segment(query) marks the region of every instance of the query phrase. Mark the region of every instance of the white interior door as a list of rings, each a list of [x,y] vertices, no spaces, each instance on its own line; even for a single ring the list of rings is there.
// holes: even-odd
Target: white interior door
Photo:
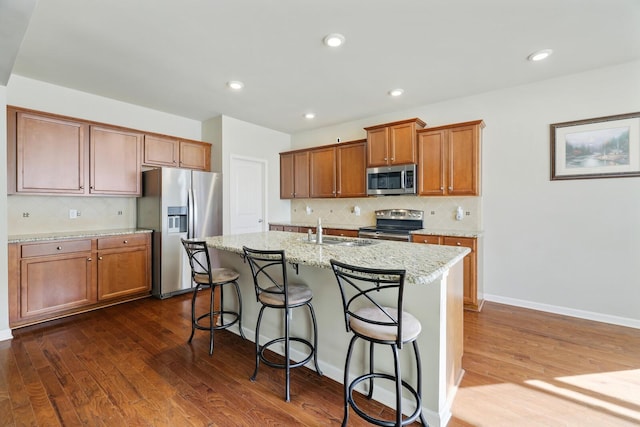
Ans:
[[[230,193],[229,197],[230,207],[230,234],[237,234],[266,231],[266,226],[265,222],[266,210],[266,160],[256,159],[232,156],[230,160]]]

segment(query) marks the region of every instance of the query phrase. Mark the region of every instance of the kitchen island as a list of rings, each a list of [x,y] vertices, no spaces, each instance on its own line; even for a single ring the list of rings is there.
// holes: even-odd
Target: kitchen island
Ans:
[[[461,362],[463,347],[462,259],[470,250],[466,248],[385,241],[370,241],[333,237],[337,242],[327,242],[327,236],[323,245],[308,242],[305,234],[276,231],[213,237],[206,238],[208,246],[217,250],[221,266],[235,268],[240,274],[239,281],[244,302],[243,324],[247,337],[254,337],[258,310],[250,269],[241,256],[243,246],[258,249],[284,249],[289,264],[287,273],[290,281],[307,283],[313,291],[313,303],[318,319],[319,338],[318,353],[320,366],[324,374],[339,382],[343,382],[343,370],[350,334],[346,332],[338,287],[329,262],[333,258],[346,263],[368,267],[406,269],[405,308],[422,322],[422,330],[419,340],[423,372],[423,409],[430,426],[445,426],[450,416],[450,408],[462,373]],[[261,343],[280,335],[283,320],[275,314],[263,318]],[[310,321],[304,311],[294,312],[293,333],[307,337],[310,333]],[[403,378],[415,383],[415,368],[410,351],[402,350]],[[375,386],[373,398],[391,407],[395,407],[393,389]],[[366,367],[366,355],[362,345],[354,354],[351,371],[354,375]],[[376,367],[392,370],[391,352],[380,351],[376,356]],[[411,399],[406,399],[406,412],[412,412]],[[301,359],[304,354],[294,351],[292,359]],[[296,395],[296,384],[292,383],[292,400]],[[266,381],[268,375],[258,375],[258,381]]]

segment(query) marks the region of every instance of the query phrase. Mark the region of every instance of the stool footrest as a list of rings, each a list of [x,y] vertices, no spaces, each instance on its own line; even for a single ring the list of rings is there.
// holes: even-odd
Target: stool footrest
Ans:
[[[376,418],[368,414],[357,405],[353,398],[353,391],[358,384],[369,379],[384,379],[389,380],[395,383],[396,379],[393,375],[382,373],[374,373],[376,372],[362,375],[356,378],[349,384],[348,391],[348,403],[358,415],[369,422],[380,426],[391,427],[396,426],[395,420],[387,420]],[[402,424],[404,426],[412,423],[420,417],[422,404],[421,399],[414,387],[402,379],[401,383],[403,388],[411,393],[416,403],[416,410],[409,416],[403,419]]]
[[[258,354],[261,361],[267,365],[274,368],[285,369],[286,367],[285,363],[274,362],[268,359],[267,358],[264,353],[271,346],[278,343],[285,342],[285,337],[281,337],[272,340],[262,345]],[[297,337],[289,337],[290,342],[293,341],[298,342],[304,344],[308,348],[310,352],[308,356],[304,359],[297,362],[293,362],[289,364],[289,368],[293,368],[305,365],[313,358],[314,354],[314,348],[313,344],[309,341],[305,339]]]
[[[218,325],[214,325],[212,329],[209,324],[210,323],[201,323],[200,321],[203,319],[209,319],[210,315],[209,313],[206,313],[197,317],[194,326],[196,329],[203,330],[209,330],[211,329],[217,330],[229,328],[239,322],[240,318],[239,313],[232,311],[214,311],[212,314],[214,317],[222,315],[230,315],[234,317],[234,320]]]

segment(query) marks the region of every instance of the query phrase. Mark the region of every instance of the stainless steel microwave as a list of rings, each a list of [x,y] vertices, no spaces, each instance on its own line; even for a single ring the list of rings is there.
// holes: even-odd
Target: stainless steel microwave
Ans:
[[[410,164],[408,165],[402,165],[382,167],[367,168],[367,195],[389,195],[412,194],[416,194],[416,164]]]

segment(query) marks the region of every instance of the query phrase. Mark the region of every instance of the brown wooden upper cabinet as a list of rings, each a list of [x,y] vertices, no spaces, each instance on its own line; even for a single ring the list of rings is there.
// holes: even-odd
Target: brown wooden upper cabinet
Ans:
[[[427,124],[418,118],[414,118],[406,120],[378,125],[365,128],[367,132],[367,167],[407,164],[417,163],[416,150],[416,131],[423,128]]]
[[[310,150],[310,197],[315,198],[348,197],[366,197],[366,183],[365,179],[366,167],[365,157],[366,151],[366,140],[359,140],[333,145],[320,147]]]
[[[309,150],[289,152],[280,154],[280,199],[309,198]]]
[[[141,185],[140,171],[142,140],[142,134],[113,127],[97,126],[75,119],[56,115],[7,107],[7,163],[8,193],[34,194],[103,195],[140,195]]]
[[[153,135],[144,135],[144,149],[143,164],[147,166],[157,166],[178,167],[179,163],[179,139]]]
[[[485,123],[481,120],[461,123],[418,130],[418,194],[424,196],[436,196],[440,195],[459,196],[475,196],[480,194],[480,152],[482,131]]]
[[[205,142],[186,140],[159,135],[154,135],[146,134],[144,140],[144,153],[143,166],[177,167],[208,171],[211,169],[211,144]]]
[[[143,134],[126,130],[97,126],[90,126],[90,194],[115,195],[126,195],[137,196],[141,195],[141,169]]]

